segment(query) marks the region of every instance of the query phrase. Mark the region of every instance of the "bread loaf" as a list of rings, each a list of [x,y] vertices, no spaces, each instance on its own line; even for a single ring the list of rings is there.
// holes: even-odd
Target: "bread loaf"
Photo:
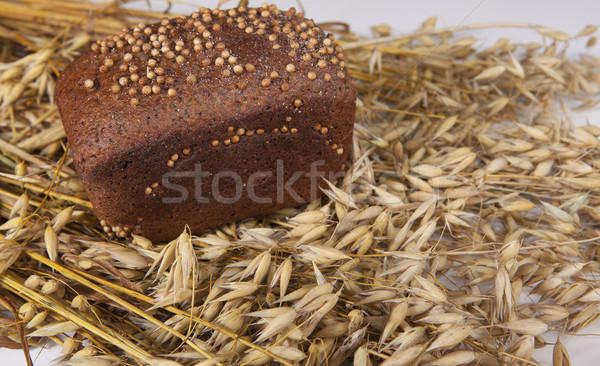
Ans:
[[[300,204],[316,197],[324,179],[336,180],[335,174],[343,170],[352,139],[356,92],[346,69],[342,48],[313,22],[291,9],[284,12],[271,5],[259,8],[220,10],[201,9],[187,17],[164,19],[158,24],[138,26],[93,44],[90,50],[72,62],[61,75],[56,85],[56,100],[70,146],[70,155],[107,236],[124,238],[136,233],[156,241],[172,239],[188,225],[195,234],[210,227]]]

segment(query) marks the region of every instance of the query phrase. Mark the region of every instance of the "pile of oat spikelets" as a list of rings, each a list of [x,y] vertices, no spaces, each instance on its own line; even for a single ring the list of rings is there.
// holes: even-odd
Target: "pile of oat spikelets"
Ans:
[[[577,333],[600,316],[599,252],[600,221],[600,128],[593,125],[577,127],[570,123],[569,108],[594,107],[600,100],[600,61],[592,56],[565,57],[569,40],[583,37],[593,47],[595,27],[587,27],[576,36],[540,27],[512,24],[539,33],[542,44],[515,44],[505,39],[484,50],[477,40],[435,28],[434,18],[413,34],[386,38],[387,27],[376,27],[379,38],[367,40],[343,35],[350,70],[359,92],[352,162],[342,183],[327,190],[324,198],[301,207],[220,227],[198,237],[185,232],[169,243],[154,243],[137,236],[133,242],[111,241],[103,234],[72,165],[53,96],[56,77],[93,40],[114,33],[138,18],[150,24],[164,15],[147,11],[127,11],[115,3],[89,3],[74,1],[0,0],[0,304],[3,308],[0,346],[23,349],[49,342],[62,346],[61,365],[261,365],[265,364],[304,365],[460,365],[537,364],[532,355],[535,348],[554,347],[554,365],[570,365],[565,346],[543,338],[547,332]],[[456,31],[509,24],[459,27]]]

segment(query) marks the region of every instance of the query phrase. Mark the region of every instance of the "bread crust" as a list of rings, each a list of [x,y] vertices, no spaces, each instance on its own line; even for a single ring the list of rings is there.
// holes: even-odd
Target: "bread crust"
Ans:
[[[351,146],[356,94],[353,82],[346,71],[343,52],[330,36],[293,10],[281,12],[272,6],[252,9],[214,10],[202,9],[188,17],[175,18],[147,26],[142,25],[95,44],[67,67],[57,82],[56,98],[75,166],[104,229],[109,236],[126,237],[133,233],[158,241],[172,239],[188,225],[195,234],[210,227],[300,204],[315,197],[315,179],[308,175],[316,162],[319,173],[327,178],[342,170]],[[236,177],[241,180],[242,194],[238,195],[240,185]],[[306,173],[289,182],[299,172]],[[198,195],[198,185],[204,188]]]

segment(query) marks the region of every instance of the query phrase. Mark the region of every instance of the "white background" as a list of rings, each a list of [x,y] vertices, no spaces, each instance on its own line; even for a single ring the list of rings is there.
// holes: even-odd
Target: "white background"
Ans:
[[[458,25],[493,22],[519,22],[537,24],[561,30],[573,35],[589,24],[600,25],[600,0],[510,0],[506,1],[494,0],[414,0],[410,1],[356,0],[302,0],[306,15],[318,22],[333,21],[343,21],[349,24],[354,32],[363,35],[371,35],[370,26],[385,23],[392,27],[392,34],[407,33],[419,27],[422,21],[431,16],[438,16],[438,27],[453,27]],[[583,330],[580,336],[561,336],[575,366],[595,366],[600,364],[600,324],[597,323]],[[533,32],[525,29],[496,29],[491,30],[463,32],[459,35],[474,36],[482,41],[479,45],[489,44],[500,37],[507,37],[513,40],[532,41],[541,42],[541,37]],[[22,351],[0,349],[0,365],[13,366],[25,365]],[[32,349],[35,366],[47,366],[60,353],[58,348],[47,350]],[[574,115],[574,121],[579,124],[591,123],[600,125],[600,110],[595,110]],[[552,347],[548,346],[542,351],[536,351],[536,359],[543,364],[552,365]],[[585,48],[585,40],[573,41],[570,51],[573,56]],[[210,1],[189,1],[197,6],[216,7],[218,0]],[[281,8],[292,6],[299,7],[297,2],[290,0],[280,1],[272,0]],[[173,11],[190,12],[195,8],[174,4]],[[238,0],[228,1],[224,8],[237,6]],[[586,51],[600,57],[600,50],[593,48]],[[153,1],[157,9],[164,9],[164,3]],[[132,6],[144,7],[146,2],[140,1]],[[250,6],[259,6],[261,1],[251,1]],[[557,335],[553,335],[546,340],[553,343]]]

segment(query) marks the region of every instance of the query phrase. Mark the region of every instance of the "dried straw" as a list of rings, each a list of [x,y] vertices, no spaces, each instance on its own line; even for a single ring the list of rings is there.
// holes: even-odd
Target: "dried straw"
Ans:
[[[381,37],[363,40],[348,33],[342,37],[359,94],[353,153],[347,174],[338,186],[331,185],[322,199],[296,209],[286,209],[260,220],[250,219],[220,227],[198,237],[185,232],[168,243],[154,243],[137,236],[132,243],[111,241],[103,235],[72,164],[53,97],[56,75],[94,39],[114,33],[133,22],[158,20],[163,14],[123,9],[118,2],[0,0],[0,217],[0,305],[12,313],[1,319],[0,346],[25,349],[51,341],[63,349],[57,364],[252,365],[272,364],[335,365],[392,365],[535,364],[533,350],[548,345],[543,337],[550,330],[572,335],[600,317],[599,254],[600,222],[600,128],[592,125],[577,127],[570,122],[570,111],[597,106],[600,87],[600,60],[590,56],[567,58],[565,48],[572,38],[585,38],[592,47],[596,27],[587,27],[575,36],[542,27],[519,24],[485,24],[438,30],[433,17],[412,35],[388,36],[389,26],[374,27]],[[504,38],[489,48],[477,47],[477,39],[456,37],[455,32],[498,26],[530,29],[541,34],[543,44],[516,44]],[[560,341],[552,345],[554,365],[570,365],[567,349]]]

